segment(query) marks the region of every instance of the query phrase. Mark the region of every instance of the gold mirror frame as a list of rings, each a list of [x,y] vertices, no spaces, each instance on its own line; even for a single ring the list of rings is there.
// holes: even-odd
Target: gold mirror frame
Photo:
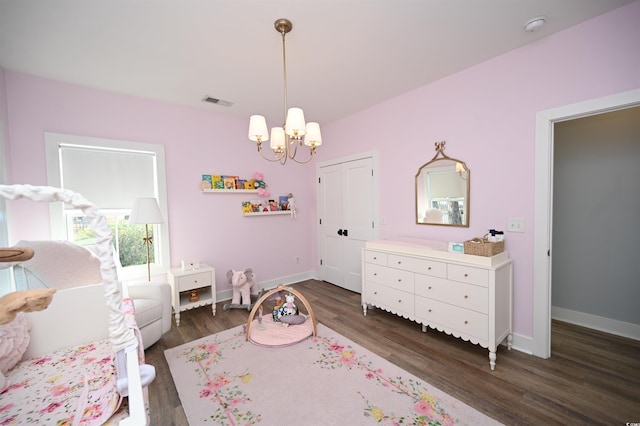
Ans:
[[[470,171],[464,162],[447,156],[444,152],[445,141],[435,143],[436,155],[428,162],[421,166],[415,176],[415,194],[416,224],[425,225],[451,226],[460,227],[469,227],[470,206]]]

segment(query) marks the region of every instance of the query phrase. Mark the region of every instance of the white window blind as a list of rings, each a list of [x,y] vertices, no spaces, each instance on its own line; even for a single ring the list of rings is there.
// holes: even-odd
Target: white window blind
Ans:
[[[60,144],[61,172],[61,183],[63,188],[73,190],[81,194],[101,209],[130,209],[133,205],[134,200],[139,197],[156,197],[157,193],[155,178],[156,174],[156,158],[153,152],[98,148],[74,145]]]

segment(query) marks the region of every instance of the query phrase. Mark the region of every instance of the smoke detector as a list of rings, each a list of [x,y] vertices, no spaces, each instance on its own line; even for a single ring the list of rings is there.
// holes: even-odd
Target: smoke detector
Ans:
[[[543,26],[546,22],[546,16],[538,16],[528,20],[524,26],[524,29],[528,32],[533,32],[537,30]]]

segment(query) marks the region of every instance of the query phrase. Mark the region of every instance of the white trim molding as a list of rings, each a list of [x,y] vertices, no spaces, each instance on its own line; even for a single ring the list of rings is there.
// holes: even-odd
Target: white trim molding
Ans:
[[[553,164],[554,139],[553,130],[555,123],[632,107],[640,105],[640,88],[629,91],[564,106],[539,112],[536,116],[535,155],[535,192],[534,248],[533,341],[532,351],[534,355],[544,358],[550,357],[551,353],[551,247],[552,236]]]
[[[640,340],[640,325],[607,318],[563,308],[553,306],[551,310],[552,319],[561,321],[573,324],[632,339]]]

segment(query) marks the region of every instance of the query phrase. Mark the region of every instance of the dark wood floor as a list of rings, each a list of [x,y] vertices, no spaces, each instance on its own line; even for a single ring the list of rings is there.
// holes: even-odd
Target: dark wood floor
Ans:
[[[364,318],[360,304],[360,295],[321,281],[310,280],[294,285],[305,297],[314,311],[318,321],[482,412],[508,425],[624,425],[628,422],[640,422],[640,342],[560,322],[552,324],[552,358],[545,360],[503,347],[499,347],[496,370],[490,371],[487,350],[433,330],[423,333],[420,325],[374,308]],[[219,302],[216,316],[212,317],[210,307],[205,307],[182,313],[180,327],[174,326],[161,340],[146,351],[147,362],[157,367],[157,377],[150,387],[150,404],[152,425],[188,425],[164,356],[164,350],[246,322],[249,313],[244,310],[224,310]]]

